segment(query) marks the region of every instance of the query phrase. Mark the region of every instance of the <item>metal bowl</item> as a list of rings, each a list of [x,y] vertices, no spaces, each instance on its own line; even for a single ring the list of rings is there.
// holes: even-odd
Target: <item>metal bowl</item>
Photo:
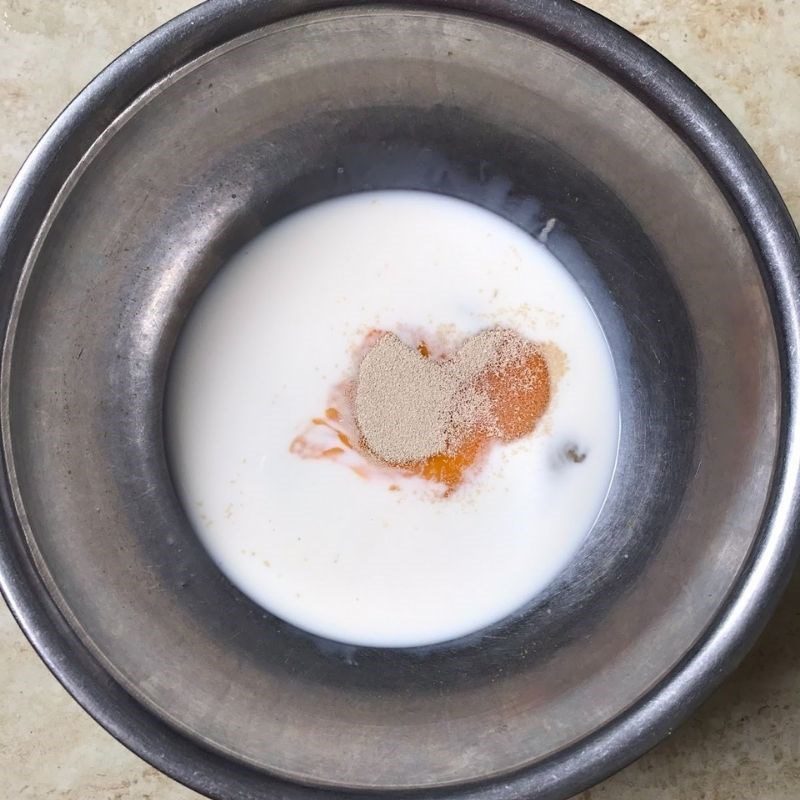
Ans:
[[[2,588],[16,616],[45,661],[85,708],[137,753],[183,782],[216,798],[296,798],[404,795],[443,798],[562,798],[619,769],[664,736],[731,670],[760,629],[788,577],[798,548],[798,241],[786,209],[756,158],[728,121],[691,82],[641,42],[587,10],[566,1],[442,0],[414,5],[363,6],[327,0],[211,0],[157,31],[120,58],[81,94],[40,142],[0,209],[3,482]],[[213,275],[244,242],[285,214],[326,197],[376,188],[422,188],[475,201],[539,235],[580,282],[597,311],[614,353],[622,391],[622,435],[618,470],[603,514],[575,561],[541,597],[497,626],[464,639],[428,648],[397,650],[347,647],[300,632],[251,603],[220,574],[198,542],[173,490],[164,445],[162,407],[170,355],[187,314]]]

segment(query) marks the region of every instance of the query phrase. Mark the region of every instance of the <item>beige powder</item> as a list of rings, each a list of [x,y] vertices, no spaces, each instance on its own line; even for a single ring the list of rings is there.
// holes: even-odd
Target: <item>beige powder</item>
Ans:
[[[471,337],[450,360],[439,361],[425,357],[390,333],[384,334],[366,354],[360,365],[355,394],[355,416],[364,446],[377,457],[386,462],[399,465],[415,463],[458,447],[465,433],[480,424],[488,434],[491,423],[491,400],[476,384],[476,377],[504,364],[512,363],[530,344],[516,333],[505,329],[490,329]]]
[[[355,398],[356,421],[367,448],[383,460],[396,464],[418,461],[445,449],[449,412],[458,384],[456,377],[436,362],[422,357],[417,351],[407,347],[395,334],[385,334],[368,352],[360,365]]]

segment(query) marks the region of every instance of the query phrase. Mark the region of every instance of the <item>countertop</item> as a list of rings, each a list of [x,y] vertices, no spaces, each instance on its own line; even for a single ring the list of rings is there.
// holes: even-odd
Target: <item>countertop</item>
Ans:
[[[798,573],[758,644],[738,670],[687,723],[653,751],[606,782],[581,794],[579,800],[791,800],[800,797],[800,577]],[[591,0],[587,4],[646,40],[678,65],[706,91],[742,130],[778,184],[796,220],[800,220],[800,0]],[[70,698],[35,655],[4,605],[0,607],[0,799],[51,798],[58,800],[188,800],[200,797],[144,764],[96,724]],[[97,71],[135,40],[193,4],[187,0],[0,0],[0,192],[4,191],[26,154],[54,117]]]

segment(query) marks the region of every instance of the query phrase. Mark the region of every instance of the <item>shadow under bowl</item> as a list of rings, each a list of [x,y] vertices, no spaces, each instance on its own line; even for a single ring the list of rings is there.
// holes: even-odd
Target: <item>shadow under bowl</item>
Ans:
[[[59,678],[96,718],[141,755],[194,788],[220,798],[417,795],[450,798],[564,798],[633,759],[667,733],[730,670],[758,632],[787,577],[797,551],[797,236],[774,188],[746,144],[704,95],[655,53],[610,23],[571,3],[441,2],[412,7],[220,0],[195,9],[144,40],[114,64],[76,100],[34,151],[0,210],[0,315],[7,333],[2,365],[4,535],[0,547],[3,591],[30,638]],[[198,541],[174,492],[165,454],[162,411],[168,366],[182,323],[213,276],[244,243],[286,214],[328,197],[385,188],[422,189],[471,200],[540,237],[580,283],[599,317],[614,355],[622,392],[619,464],[605,508],[577,557],[551,587],[512,617],[471,637],[431,647],[400,650],[348,647],[300,632],[250,602],[220,574]]]

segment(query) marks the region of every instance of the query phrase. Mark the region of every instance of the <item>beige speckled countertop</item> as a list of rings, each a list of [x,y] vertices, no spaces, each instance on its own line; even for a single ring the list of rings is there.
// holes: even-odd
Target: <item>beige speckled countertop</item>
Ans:
[[[580,800],[791,800],[800,797],[800,573],[759,643],[737,672],[692,719],[655,750],[603,784],[580,795]],[[648,41],[697,81],[743,131],[777,182],[796,219],[800,219],[800,0],[590,0],[588,4]],[[153,770],[109,736],[76,705],[36,657],[4,606],[0,607],[0,800],[55,798],[59,800],[188,800],[200,797]],[[0,192],[4,191],[20,163],[50,121],[95,72],[136,39],[193,4],[190,0],[0,0]]]

